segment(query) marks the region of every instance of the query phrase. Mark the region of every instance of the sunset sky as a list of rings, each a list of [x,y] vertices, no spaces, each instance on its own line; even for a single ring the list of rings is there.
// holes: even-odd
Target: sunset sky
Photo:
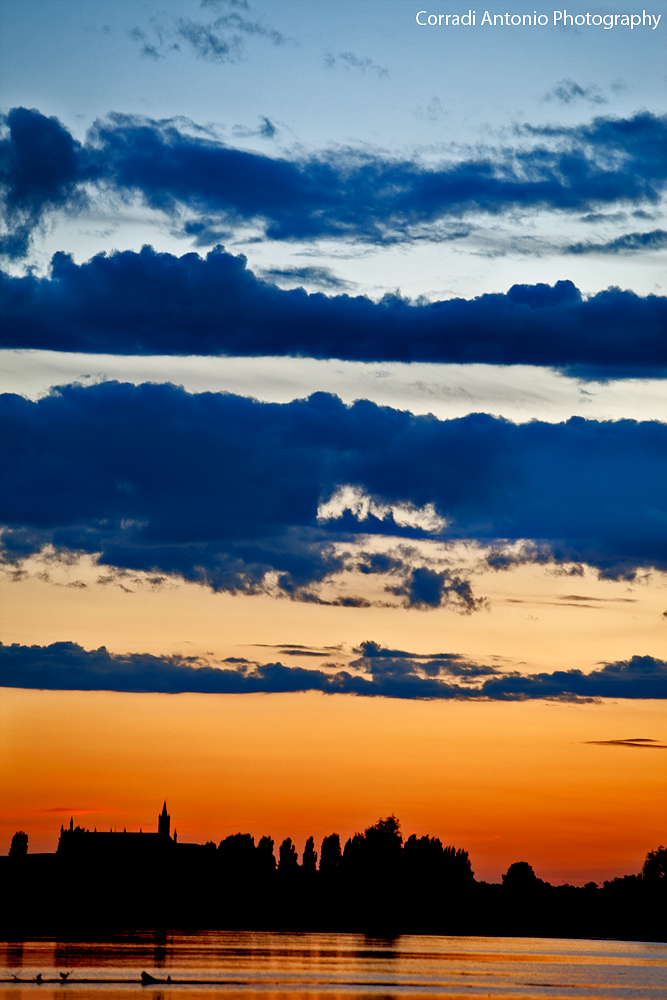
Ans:
[[[165,797],[181,840],[218,840],[239,830],[303,843],[337,831],[343,838],[394,812],[405,834],[428,833],[469,851],[476,877],[495,882],[513,861],[528,860],[543,879],[581,883],[638,871],[647,852],[664,842],[667,817],[667,525],[665,48],[667,5],[628,2],[566,8],[579,24],[565,25],[544,2],[516,2],[501,26],[498,0],[469,12],[451,0],[430,7],[402,0],[5,0],[0,9],[1,371],[0,548],[0,853],[18,828],[28,831],[31,851],[54,851],[62,821],[102,828],[153,829]]]

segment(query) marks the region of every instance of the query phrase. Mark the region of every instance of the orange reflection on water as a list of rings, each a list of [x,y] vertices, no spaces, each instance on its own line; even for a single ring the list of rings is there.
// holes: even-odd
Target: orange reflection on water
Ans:
[[[156,936],[152,943],[148,934],[118,942],[18,942],[0,949],[0,961],[24,982],[0,985],[0,1000],[33,1000],[37,991],[51,1000],[73,992],[75,1000],[148,996],[153,1000],[188,996],[189,1000],[208,1000],[214,991],[229,1000],[245,998],[341,998],[427,996],[512,998],[583,997],[663,1000],[666,995],[667,944],[514,938],[403,936],[388,940],[349,934],[305,934],[257,932],[204,932]],[[37,970],[48,981],[67,969],[68,983],[36,985]],[[162,981],[143,987],[138,985],[142,970]]]

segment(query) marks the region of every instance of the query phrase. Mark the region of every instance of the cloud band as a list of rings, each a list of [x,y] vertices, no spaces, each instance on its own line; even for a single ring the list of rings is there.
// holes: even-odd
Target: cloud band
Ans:
[[[58,552],[96,553],[100,564],[123,569],[171,574],[221,590],[258,592],[273,573],[280,593],[314,600],[307,588],[338,576],[351,562],[336,544],[370,536],[472,540],[489,547],[489,566],[500,571],[521,562],[587,564],[608,578],[632,579],[640,567],[667,569],[664,535],[667,425],[658,422],[569,420],[560,424],[519,424],[482,414],[444,421],[359,401],[348,407],[326,392],[285,404],[264,403],[225,393],[190,394],[172,385],[131,385],[108,382],[86,388],[69,385],[34,403],[10,394],[0,397],[0,418],[4,427],[0,457],[0,518],[4,559],[15,562],[52,544]],[[421,607],[436,607],[448,597],[472,609],[468,583],[414,555],[392,561],[368,555],[356,567],[363,574],[388,574],[392,592]]]
[[[144,246],[143,251],[101,254],[80,265],[61,252],[53,257],[50,277],[13,277],[0,271],[3,319],[0,346],[95,353],[182,355],[292,355],[365,361],[410,361],[546,365],[591,375],[661,375],[667,373],[667,298],[653,295],[644,297],[612,287],[585,300],[572,282],[514,286],[505,294],[485,294],[471,300],[456,299],[426,304],[388,295],[378,304],[362,296],[307,294],[303,289],[281,290],[249,271],[245,258],[216,249],[203,259],[193,252],[179,258]]]
[[[246,662],[232,666],[213,667],[201,660],[180,656],[155,656],[148,654],[113,655],[104,647],[89,652],[73,642],[60,642],[45,646],[0,645],[0,686],[60,690],[107,690],[138,692],[232,694],[318,691],[330,694],[351,694],[364,697],[388,697],[415,700],[473,700],[522,701],[540,699],[590,702],[602,698],[667,699],[667,663],[649,656],[634,656],[629,660],[606,664],[588,674],[575,670],[525,675],[516,673],[502,674],[492,668],[476,668],[455,656],[448,661],[429,660],[406,653],[397,656],[373,643],[362,644],[362,657],[353,663],[354,670],[289,668],[280,663],[252,664]],[[474,683],[461,683],[461,676]]]

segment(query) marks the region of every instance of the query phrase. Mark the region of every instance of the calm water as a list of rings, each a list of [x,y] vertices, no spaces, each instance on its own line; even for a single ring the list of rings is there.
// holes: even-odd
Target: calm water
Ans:
[[[110,943],[31,941],[0,945],[0,1000],[56,1000],[94,998],[101,1000],[168,1000],[171,995],[189,1000],[211,1000],[212,993],[224,993],[224,1000],[281,1000],[387,998],[443,996],[451,998],[488,997],[497,1000],[504,998],[639,998],[667,1000],[667,944],[632,942],[513,938],[401,936],[392,940],[367,938],[362,935],[229,932],[171,933],[160,940],[148,935],[129,937]],[[59,979],[59,973],[69,970],[72,982],[38,985],[35,976]],[[142,970],[159,979],[176,981],[170,985],[139,985]],[[13,974],[33,982],[7,983]]]

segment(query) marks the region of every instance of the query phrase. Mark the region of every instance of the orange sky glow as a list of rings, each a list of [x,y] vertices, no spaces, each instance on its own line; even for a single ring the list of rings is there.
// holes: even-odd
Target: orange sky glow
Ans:
[[[469,851],[476,877],[495,882],[513,861],[529,860],[539,876],[554,882],[599,880],[639,870],[646,852],[663,841],[667,810],[666,751],[595,745],[586,741],[643,736],[665,742],[667,726],[663,707],[652,702],[586,704],[419,702],[318,694],[226,695],[178,695],[26,691],[2,690],[2,780],[1,851],[6,851],[15,829],[28,830],[31,850],[55,850],[60,823],[74,821],[91,828],[152,829],[165,796],[181,841],[217,841],[237,831],[293,838],[301,851],[307,836],[321,837],[336,830],[344,838],[392,811],[400,818],[404,835],[428,832]]]

